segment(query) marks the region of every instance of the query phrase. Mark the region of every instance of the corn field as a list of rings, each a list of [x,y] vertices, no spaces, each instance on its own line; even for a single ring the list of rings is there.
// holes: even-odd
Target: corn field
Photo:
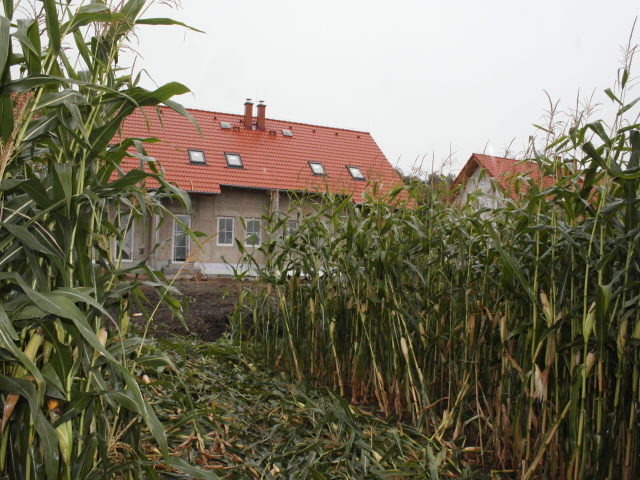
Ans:
[[[637,202],[640,173],[640,123],[628,119],[637,100],[626,102],[633,49],[629,50],[615,89],[605,91],[618,110],[611,124],[576,114],[569,121],[557,122],[552,114],[542,142],[533,142],[530,157],[555,181],[547,189],[526,178],[511,178],[512,191],[502,193],[500,209],[479,209],[473,199],[461,207],[446,200],[451,194],[420,183],[398,187],[384,196],[371,184],[371,195],[359,206],[348,196],[326,196],[316,202],[304,197],[288,212],[267,212],[269,241],[259,249],[269,257],[266,266],[259,266],[251,252],[245,252],[244,261],[259,272],[264,289],[251,299],[254,309],[248,347],[271,364],[291,372],[300,379],[311,378],[331,387],[355,404],[376,404],[383,415],[407,419],[454,457],[462,455],[473,468],[518,479],[544,478],[573,480],[599,478],[632,480],[640,477],[640,213]],[[289,220],[299,220],[297,231],[282,234]]]
[[[189,198],[167,182],[144,149],[144,143],[156,139],[123,139],[117,134],[122,121],[138,107],[165,103],[186,116],[187,112],[170,97],[189,91],[182,84],[170,83],[150,92],[137,85],[139,79],[118,66],[118,56],[139,24],[174,24],[170,19],[143,19],[147,0],[84,3],[47,1],[39,2],[1,1],[0,27],[0,402],[3,414],[0,429],[0,477],[18,480],[45,479],[158,478],[153,469],[157,461],[147,461],[144,445],[153,444],[161,453],[161,462],[191,473],[196,470],[177,457],[170,457],[164,429],[139,386],[139,375],[156,360],[144,354],[141,338],[128,337],[130,305],[142,298],[136,274],[143,273],[179,315],[180,303],[167,295],[166,278],[142,265],[122,264],[122,241],[134,218],[147,218],[147,212],[164,217],[163,198],[176,198],[189,208]],[[137,156],[141,167],[126,174],[118,168],[123,157]],[[157,191],[148,192],[143,182],[151,177],[162,185]],[[199,472],[199,478],[215,478],[211,473]]]

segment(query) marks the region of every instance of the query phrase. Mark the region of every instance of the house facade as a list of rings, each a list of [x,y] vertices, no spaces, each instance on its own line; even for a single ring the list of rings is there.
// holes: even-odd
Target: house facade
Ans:
[[[543,188],[550,186],[555,182],[551,176],[543,176],[538,165],[533,162],[483,155],[473,153],[452,184],[452,188],[455,192],[455,204],[462,205],[467,203],[470,194],[480,192],[488,195],[474,198],[478,207],[496,208],[501,206],[505,194],[514,200],[522,193],[527,192],[528,184],[526,180],[530,179]],[[494,188],[495,183],[499,188]]]
[[[178,219],[167,218],[158,227],[156,218],[136,222],[122,243],[122,262],[139,262],[145,260],[156,268],[172,273],[188,260],[207,274],[225,274],[240,258],[239,241],[248,249],[257,247],[266,240],[262,216],[268,211],[289,212],[296,199],[322,192],[350,195],[358,203],[374,181],[382,192],[389,190],[402,181],[369,133],[351,130],[270,119],[266,117],[266,105],[261,102],[254,113],[254,105],[249,99],[244,105],[244,114],[238,115],[189,109],[201,128],[201,135],[188,119],[165,107],[160,107],[160,119],[155,110],[146,113],[138,112],[127,119],[123,126],[123,137],[145,138],[154,137],[162,141],[145,145],[146,153],[155,159],[164,171],[166,180],[174,183],[189,194],[192,204],[191,214],[187,215],[177,202],[165,205]],[[184,224],[211,237],[200,252],[184,232]],[[121,166],[124,172],[140,166],[138,158],[124,159]],[[295,215],[291,215],[286,228],[293,229],[297,227]],[[161,246],[152,253],[154,245],[160,242]]]

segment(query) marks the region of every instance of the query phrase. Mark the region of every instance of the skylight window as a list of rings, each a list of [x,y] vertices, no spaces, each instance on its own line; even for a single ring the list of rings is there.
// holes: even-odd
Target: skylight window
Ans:
[[[361,180],[365,180],[365,176],[362,173],[359,167],[353,166],[347,166],[347,168],[354,179]]]
[[[225,156],[227,164],[228,167],[237,168],[243,168],[243,165],[242,160],[240,154],[232,153],[226,153],[225,151]]]
[[[326,173],[323,164],[319,162],[309,162],[310,168],[311,168],[314,175],[326,175]]]
[[[282,129],[282,134],[285,136],[291,137],[293,136],[293,132],[292,134],[291,130],[286,129]]]
[[[223,129],[231,129],[231,124],[228,122],[221,121],[220,123],[220,127]]]
[[[205,164],[206,162],[204,151],[200,150],[188,149],[189,162],[193,163],[200,164]]]

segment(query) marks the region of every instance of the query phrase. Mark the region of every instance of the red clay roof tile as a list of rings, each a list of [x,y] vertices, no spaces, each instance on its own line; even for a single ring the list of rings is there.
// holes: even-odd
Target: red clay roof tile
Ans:
[[[267,118],[265,131],[244,128],[243,115],[238,115],[190,109],[189,113],[196,119],[202,131],[202,137],[189,120],[166,107],[161,107],[162,125],[153,109],[146,110],[149,127],[142,113],[138,111],[128,118],[123,125],[123,137],[156,137],[163,141],[145,145],[148,155],[159,161],[166,173],[167,180],[190,192],[217,194],[222,186],[301,191],[330,191],[334,193],[352,193],[355,201],[359,202],[368,182],[353,179],[346,166],[358,166],[368,180],[381,179],[385,192],[402,181],[369,133],[276,120]],[[244,169],[227,167],[224,152],[241,154]],[[188,148],[205,151],[206,164],[201,165],[189,163]],[[314,175],[308,162],[322,162],[327,176]],[[121,167],[126,171],[138,167],[138,159],[125,159]],[[219,122],[228,122],[233,129],[222,129]],[[290,130],[294,136],[284,136],[282,129]]]
[[[524,161],[484,155],[474,153],[467,162],[458,175],[452,185],[452,189],[466,182],[473,174],[477,168],[484,168],[489,176],[496,179],[503,190],[509,192],[512,197],[516,195],[513,189],[513,182],[517,177],[531,178],[536,184],[540,185],[541,172],[538,165],[534,162]],[[542,183],[541,187],[546,188],[554,184],[555,180],[550,176],[545,176]],[[527,188],[526,184],[521,184],[520,191],[522,193],[526,192]]]

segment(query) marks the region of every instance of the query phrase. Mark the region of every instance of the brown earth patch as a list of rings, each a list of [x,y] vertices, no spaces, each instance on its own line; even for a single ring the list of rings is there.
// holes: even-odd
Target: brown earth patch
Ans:
[[[177,280],[173,286],[189,299],[184,315],[184,319],[188,329],[185,329],[182,323],[164,303],[160,304],[149,326],[148,334],[154,337],[167,337],[193,335],[204,341],[214,341],[224,334],[229,329],[229,318],[236,306],[239,292],[243,288],[251,288],[253,282],[249,281],[239,282],[233,278],[214,278],[205,280]],[[149,301],[143,305],[150,314],[161,299],[153,288],[148,286],[142,286],[142,291]],[[140,309],[134,304],[132,311],[132,321],[139,329],[144,329],[146,322],[140,313]]]

